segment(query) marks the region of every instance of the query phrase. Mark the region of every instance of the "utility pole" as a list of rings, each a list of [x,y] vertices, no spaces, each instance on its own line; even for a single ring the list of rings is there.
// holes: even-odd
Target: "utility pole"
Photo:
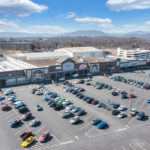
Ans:
[[[130,89],[132,95],[133,96],[129,98],[131,99],[130,102],[130,109],[129,112],[130,110],[129,114],[130,119],[132,117],[131,113],[132,105],[132,100],[134,95],[133,94],[133,89],[131,87],[131,91]]]

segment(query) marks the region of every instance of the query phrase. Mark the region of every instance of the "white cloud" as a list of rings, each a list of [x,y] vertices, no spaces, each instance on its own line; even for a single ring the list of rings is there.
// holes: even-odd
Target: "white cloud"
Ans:
[[[48,9],[48,7],[44,5],[40,5],[36,3],[32,2],[32,0],[0,0],[0,13],[8,15],[12,15],[11,14],[18,16],[26,16],[30,15],[30,14],[35,12],[38,13],[42,12],[44,10]]]
[[[40,25],[37,25],[28,27],[27,28],[26,32],[27,31],[30,33],[44,33],[53,34],[57,34],[65,32],[65,31],[62,27],[58,26],[52,26],[46,25],[42,26]]]
[[[149,25],[150,25],[150,21],[147,21],[146,24]]]
[[[75,20],[76,22],[85,23],[95,23],[99,24],[104,23],[111,23],[113,22],[109,19],[95,18],[90,17],[86,17],[84,18],[76,18]]]
[[[70,19],[75,17],[77,15],[73,12],[67,12],[67,13],[59,15],[59,17],[66,19]]]
[[[100,27],[103,28],[112,28],[113,27],[112,22],[112,20],[107,18],[106,19],[100,18],[84,17],[86,18],[76,18],[75,21],[80,23],[89,24],[95,24]]]
[[[0,27],[3,28],[18,28],[19,27],[16,23],[15,21],[8,20],[4,19],[0,19]]]
[[[106,5],[112,9],[118,11],[123,10],[127,10],[142,9],[150,9],[150,0],[108,0],[106,4]]]
[[[123,27],[128,28],[133,28],[137,26],[134,24],[126,24],[124,25],[123,26]]]

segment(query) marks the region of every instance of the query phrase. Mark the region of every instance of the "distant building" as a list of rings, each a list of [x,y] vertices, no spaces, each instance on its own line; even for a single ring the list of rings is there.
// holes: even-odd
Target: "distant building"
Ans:
[[[96,58],[104,57],[103,50],[100,50],[96,48],[92,47],[74,47],[72,48],[64,48],[55,50],[55,52],[63,53],[66,54],[71,57],[78,57],[82,56],[93,57],[98,57]]]
[[[150,50],[143,50],[139,49],[135,50],[126,50],[119,48],[117,50],[117,56],[125,58],[138,59],[146,59],[144,60],[149,59],[150,59]]]

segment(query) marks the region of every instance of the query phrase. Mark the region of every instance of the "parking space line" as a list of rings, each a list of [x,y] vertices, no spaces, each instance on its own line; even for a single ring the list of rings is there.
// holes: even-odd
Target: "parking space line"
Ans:
[[[39,129],[40,130],[35,131],[36,135],[38,133],[46,127],[44,126]]]
[[[132,150],[136,150],[135,147],[132,146],[134,145],[128,144],[129,146]]]
[[[17,116],[15,115],[17,114],[13,113],[11,114],[3,119],[5,119],[5,120],[9,119],[14,116]]]
[[[137,140],[136,143],[142,150],[146,150]]]
[[[22,132],[26,129],[26,126],[24,127],[14,134],[13,135],[15,136]]]
[[[122,146],[121,147],[122,150],[126,150],[126,148]]]

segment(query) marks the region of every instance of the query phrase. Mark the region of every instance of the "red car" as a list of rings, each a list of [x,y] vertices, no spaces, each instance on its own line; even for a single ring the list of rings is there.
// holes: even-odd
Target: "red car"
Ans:
[[[28,138],[28,137],[32,135],[32,131],[30,130],[28,130],[26,131],[20,135],[20,139],[21,137],[23,141]]]
[[[129,96],[130,98],[134,98],[135,97],[134,94],[130,94]]]
[[[92,103],[94,105],[98,104],[98,101],[97,100],[93,100]]]
[[[25,114],[21,117],[22,120],[26,120],[30,118],[32,116],[31,112],[29,112]]]
[[[1,110],[4,111],[11,109],[11,106],[7,105],[2,105]]]
[[[42,136],[39,138],[39,142],[44,142],[49,136],[50,135],[49,132],[44,132]]]
[[[80,88],[76,91],[81,92],[85,91],[84,90],[83,88]]]

